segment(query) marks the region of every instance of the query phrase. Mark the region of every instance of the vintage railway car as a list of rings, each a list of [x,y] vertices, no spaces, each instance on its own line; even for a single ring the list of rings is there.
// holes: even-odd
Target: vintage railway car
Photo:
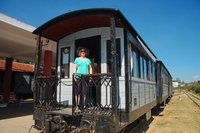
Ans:
[[[157,79],[156,77],[157,83],[157,103],[158,105],[165,104],[167,102],[168,98],[170,98],[172,95],[172,77],[171,75],[165,66],[162,61],[157,61],[156,64],[156,73],[157,71],[156,75]]]
[[[37,45],[34,98],[34,112],[35,128],[43,129],[47,132],[72,132],[78,129],[83,130],[92,130],[98,132],[112,133],[120,131],[140,117],[146,114],[147,118],[151,116],[151,109],[157,105],[157,101],[159,89],[163,89],[162,94],[163,100],[170,95],[171,91],[169,87],[171,80],[168,80],[168,92],[166,95],[166,86],[165,82],[156,83],[160,77],[170,76],[167,70],[161,62],[157,62],[157,58],[140,36],[118,9],[102,9],[88,9],[70,12],[57,17],[49,21],[36,29],[33,33],[37,35]],[[86,82],[89,89],[87,96],[87,101],[86,105],[81,104],[81,112],[78,113],[74,111],[75,105],[74,87],[76,84],[73,77],[73,69],[74,61],[77,56],[77,50],[81,45],[90,51],[89,57],[92,63],[93,74],[81,75],[81,80]],[[49,76],[41,76],[41,51],[42,47],[41,40],[41,36],[57,42],[56,63],[56,70],[55,75]],[[65,108],[61,107],[62,104],[69,105]],[[159,68],[159,74],[155,71]],[[163,84],[163,87],[156,87]]]

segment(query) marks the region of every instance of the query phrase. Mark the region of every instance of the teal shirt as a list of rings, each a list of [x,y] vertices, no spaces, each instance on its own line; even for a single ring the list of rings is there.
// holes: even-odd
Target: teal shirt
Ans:
[[[74,62],[76,65],[77,63],[77,68],[76,73],[81,74],[89,74],[89,66],[91,63],[90,59],[86,58],[85,60],[81,60],[80,58],[76,58]]]

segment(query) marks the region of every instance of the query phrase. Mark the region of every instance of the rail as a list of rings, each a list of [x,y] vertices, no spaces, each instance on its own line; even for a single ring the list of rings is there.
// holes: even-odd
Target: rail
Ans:
[[[56,99],[56,89],[58,82],[58,78],[55,76],[38,76],[36,77],[35,86],[35,91],[34,89],[35,93],[36,91],[34,99],[35,101],[35,106],[46,107],[47,110],[51,110],[54,106],[55,108],[55,104],[57,104]]]
[[[192,102],[193,100],[193,103],[197,105],[200,110],[200,98],[196,96],[195,95],[185,91],[184,92],[188,97]]]
[[[111,97],[112,95],[112,74],[110,73],[105,73],[89,74],[81,75],[76,73],[76,74],[73,75],[74,79],[73,80],[73,112],[75,112],[76,114],[77,110],[76,109],[79,108],[78,111],[82,111],[80,112],[82,113],[92,113],[104,115],[110,115],[112,112],[112,104],[113,102]]]
[[[34,125],[37,129],[44,130],[45,128],[45,121],[46,111],[50,111],[53,110],[58,109],[59,106],[57,101],[56,100],[56,91],[58,80],[57,76],[38,76],[35,78],[34,95],[34,109],[33,118],[35,121],[35,125]]]

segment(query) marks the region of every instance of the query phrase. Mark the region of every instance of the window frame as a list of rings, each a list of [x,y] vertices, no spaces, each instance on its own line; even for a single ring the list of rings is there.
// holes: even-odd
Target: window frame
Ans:
[[[132,65],[131,75],[132,77],[136,77],[139,78],[139,64],[137,63],[139,63],[138,59],[139,57],[139,53],[137,49],[132,45],[131,50],[131,56],[132,60],[131,67]],[[135,52],[135,56],[133,55]]]
[[[70,59],[71,47],[69,46],[64,47],[60,48],[60,75],[61,79],[69,79],[71,77],[70,74]],[[62,70],[64,69],[63,66],[64,65],[63,62],[63,53],[65,49],[68,49],[68,61],[67,65],[68,69],[67,71],[68,75],[65,75],[65,71]],[[64,76],[63,77],[63,72],[64,72]],[[68,77],[65,77],[66,76]]]

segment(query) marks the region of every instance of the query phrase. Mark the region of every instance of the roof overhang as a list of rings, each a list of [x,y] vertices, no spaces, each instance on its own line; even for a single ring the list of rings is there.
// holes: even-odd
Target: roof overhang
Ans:
[[[117,27],[119,27],[127,29],[135,38],[140,35],[136,32],[136,31],[127,20],[119,10],[107,8],[96,8],[92,9],[86,9],[70,12],[57,17],[47,22],[38,28],[34,31],[33,32],[34,34],[42,36],[50,39],[56,41],[58,41],[64,37],[78,31],[90,28],[105,27],[110,27],[110,18],[112,15],[115,19],[116,28]],[[150,51],[155,58],[157,58],[156,57],[143,40],[141,39],[146,48]]]
[[[83,9],[85,10],[80,10],[64,14],[53,19],[44,24],[38,28],[32,33],[37,34],[39,34],[44,37],[46,37],[53,40],[58,41],[64,37],[68,35],[81,30],[90,28],[105,27],[109,27],[110,25],[110,16],[116,16],[117,12],[118,13],[120,12],[118,10],[110,9]],[[121,23],[118,21],[116,21],[116,26],[118,27],[122,27]]]

